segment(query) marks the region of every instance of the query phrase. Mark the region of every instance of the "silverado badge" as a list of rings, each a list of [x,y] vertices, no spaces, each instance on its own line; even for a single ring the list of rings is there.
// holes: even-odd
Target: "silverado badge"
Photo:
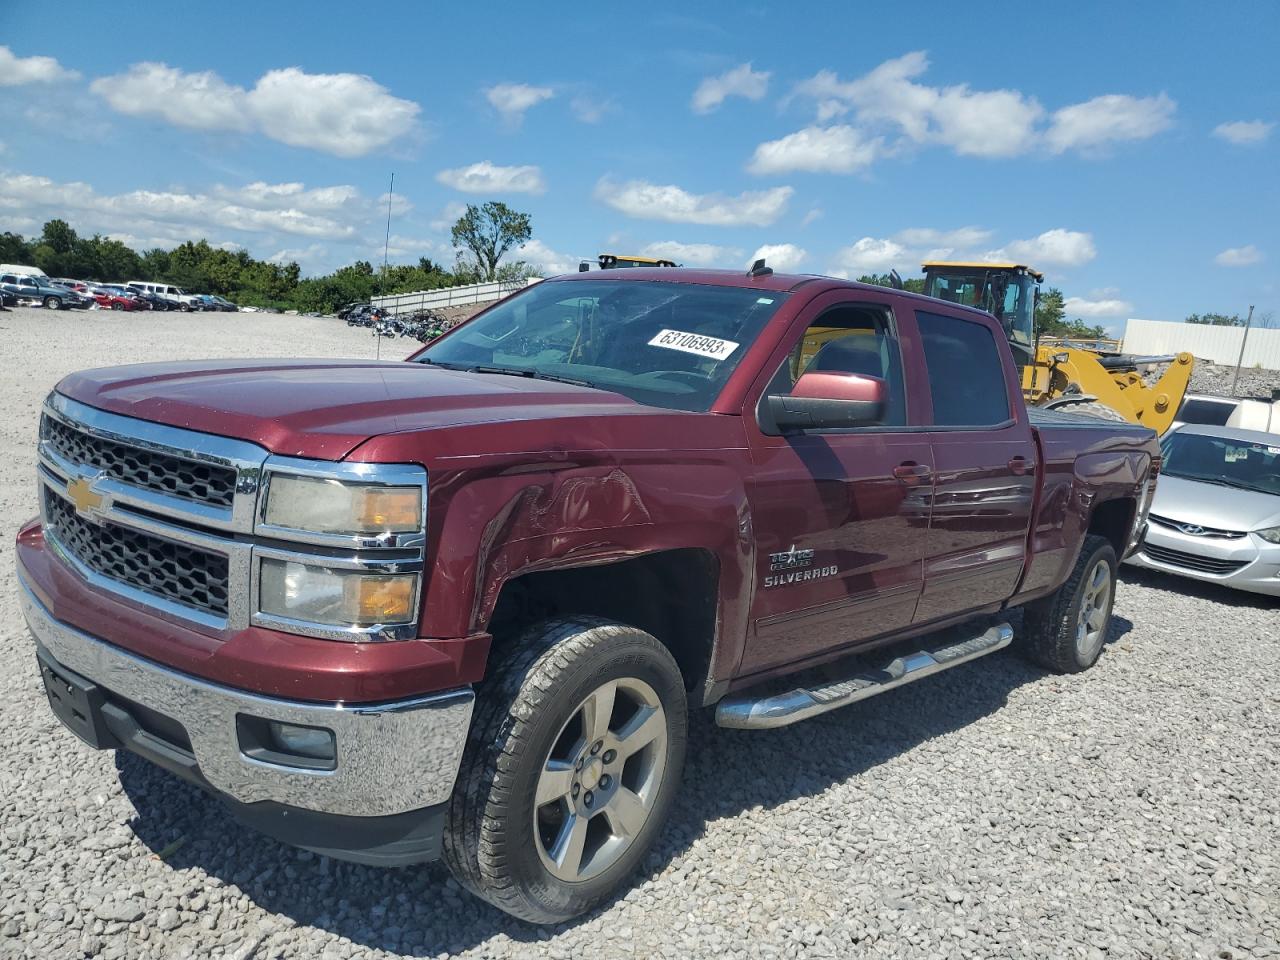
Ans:
[[[105,498],[93,490],[92,485],[99,477],[76,477],[70,480],[67,485],[67,495],[75,507],[78,515],[87,516],[100,508]]]

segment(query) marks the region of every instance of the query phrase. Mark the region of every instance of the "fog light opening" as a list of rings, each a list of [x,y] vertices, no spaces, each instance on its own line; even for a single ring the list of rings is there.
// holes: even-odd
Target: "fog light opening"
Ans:
[[[296,724],[247,715],[239,714],[237,718],[237,732],[241,754],[253,760],[274,765],[313,770],[336,770],[336,742],[334,732],[327,728]]]

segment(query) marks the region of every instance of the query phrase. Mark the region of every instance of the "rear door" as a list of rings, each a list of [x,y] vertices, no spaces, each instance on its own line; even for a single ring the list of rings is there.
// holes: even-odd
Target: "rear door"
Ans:
[[[919,364],[909,307],[903,315],[895,295],[843,290],[821,296],[798,316],[790,335],[769,364],[766,385],[750,394],[744,416],[755,469],[748,493],[757,563],[752,613],[754,625],[740,669],[748,674],[906,628],[911,624],[922,583],[922,566],[927,540],[931,466],[928,426],[919,419],[920,404],[907,388],[924,375],[903,367]],[[781,435],[771,423],[762,395],[788,392],[805,369],[868,374],[886,379],[891,397],[883,426]]]
[[[1007,347],[996,324],[977,316],[946,312],[940,303],[939,309],[914,310],[924,358],[931,401],[933,426],[929,438],[935,471],[929,535],[924,563],[924,586],[914,621],[924,623],[1002,603],[1013,594],[1023,568],[1034,504],[1037,449],[1015,379]]]

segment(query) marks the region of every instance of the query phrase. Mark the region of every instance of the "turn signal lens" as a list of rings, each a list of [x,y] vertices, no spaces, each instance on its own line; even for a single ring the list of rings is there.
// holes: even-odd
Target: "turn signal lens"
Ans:
[[[415,576],[369,576],[347,577],[344,586],[346,608],[353,613],[355,622],[360,625],[403,623],[411,620]]]
[[[342,627],[359,627],[413,623],[417,619],[414,603],[418,580],[418,574],[370,574],[270,558],[261,561],[259,595],[259,609],[262,613],[309,623]]]
[[[356,501],[361,509],[358,521],[362,529],[406,532],[418,530],[421,525],[421,508],[420,491],[416,488],[379,487],[374,488],[366,487]]]

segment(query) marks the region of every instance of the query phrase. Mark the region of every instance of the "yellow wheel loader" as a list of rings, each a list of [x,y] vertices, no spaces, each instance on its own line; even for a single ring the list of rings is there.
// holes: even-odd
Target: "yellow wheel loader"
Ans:
[[[1043,275],[1025,264],[933,261],[924,263],[924,295],[985,310],[1000,320],[1021,371],[1024,396],[1030,404],[1141,424],[1161,434],[1172,424],[1187,389],[1194,364],[1189,352],[1166,356],[1132,356],[1121,353],[1119,341],[1085,341],[1063,338],[1034,337],[1034,312]],[[1148,385],[1143,374],[1159,364],[1169,365],[1154,384]]]

